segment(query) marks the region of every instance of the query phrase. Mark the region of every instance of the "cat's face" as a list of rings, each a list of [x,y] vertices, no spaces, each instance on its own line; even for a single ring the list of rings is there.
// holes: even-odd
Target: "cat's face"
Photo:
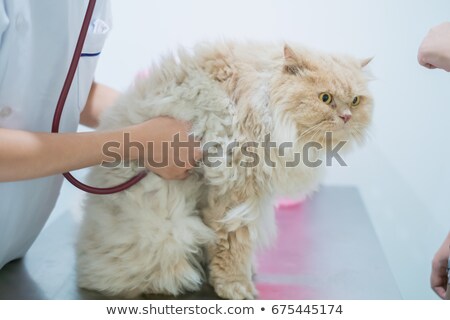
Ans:
[[[354,58],[315,54],[301,50],[294,50],[287,46],[284,50],[284,64],[280,80],[278,94],[275,94],[276,104],[282,107],[290,119],[294,120],[297,130],[298,137],[305,141],[315,141],[321,143],[325,142],[326,132],[331,132],[333,142],[344,141],[353,141],[362,142],[366,136],[366,132],[371,121],[372,109],[372,98],[368,90],[368,77],[363,68],[368,64],[370,60],[358,60]]]

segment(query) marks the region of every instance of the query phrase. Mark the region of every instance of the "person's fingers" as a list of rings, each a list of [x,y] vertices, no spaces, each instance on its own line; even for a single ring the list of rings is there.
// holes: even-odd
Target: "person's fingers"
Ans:
[[[180,173],[175,177],[173,178],[176,180],[185,180],[188,176],[189,178],[190,173],[189,170],[185,170],[184,172]]]
[[[432,53],[434,52],[433,51],[426,42],[427,42],[425,39],[424,41],[419,48],[417,56],[417,59],[420,65],[429,69],[436,69],[435,63],[437,63],[436,59],[437,59],[436,55]]]
[[[422,43],[419,48],[417,54],[417,60],[420,65],[425,66],[427,63],[425,56],[424,43]]]
[[[157,174],[157,175],[166,180],[181,180],[185,179],[186,175],[187,174],[183,172],[183,173],[174,174],[174,173],[170,171],[166,171],[163,173]]]
[[[418,63],[422,66],[426,66],[427,64],[427,63],[424,59],[420,51],[419,52],[417,58]]]
[[[432,288],[435,293],[442,299],[445,299],[446,295],[446,289],[443,287],[434,287]]]
[[[431,266],[433,274],[440,277],[442,276],[446,276],[447,262],[448,256],[446,255],[441,254],[442,247],[435,255],[432,260]]]
[[[199,147],[194,149],[194,160],[197,161],[201,160],[203,156],[203,153],[201,148]]]
[[[438,284],[440,285],[432,285],[431,287],[432,289],[440,298],[445,299],[446,291],[446,287],[442,284]]]
[[[154,171],[155,170],[149,169],[148,171],[154,174],[160,178],[165,179],[164,175],[161,174]]]
[[[184,168],[189,169],[191,169],[197,166],[197,162],[201,160],[203,156],[202,151],[200,147],[193,147],[195,148],[191,148],[187,149],[185,154],[183,155],[186,160],[184,163]]]
[[[190,170],[185,168],[179,167],[170,167],[172,168],[167,168],[164,175],[165,177],[165,179],[172,180],[183,180],[187,178],[190,174]]]
[[[447,271],[446,267],[447,267],[445,259],[440,259],[439,257],[435,257],[432,262],[432,270],[430,278],[430,283],[431,287],[436,293],[440,298],[445,299],[446,290],[448,278],[447,280]]]
[[[428,56],[424,50],[423,49],[419,49],[418,57],[417,58],[420,65],[427,68],[432,69],[437,68],[432,64],[430,62],[430,60]]]
[[[200,147],[196,147],[193,151],[189,156],[189,169],[190,169],[197,166],[197,162],[201,160],[203,156],[202,151]]]
[[[435,69],[437,68],[433,65],[429,63],[426,63],[426,62],[422,64],[421,65],[429,69]]]

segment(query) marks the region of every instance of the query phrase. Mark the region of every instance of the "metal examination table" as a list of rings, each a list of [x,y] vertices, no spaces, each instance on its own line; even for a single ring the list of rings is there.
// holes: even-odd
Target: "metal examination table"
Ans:
[[[295,207],[278,210],[277,219],[279,234],[276,244],[269,250],[259,255],[256,283],[260,293],[260,299],[398,299],[402,298],[363,203],[356,188],[350,187],[323,187],[314,197]],[[0,270],[0,299],[109,299],[100,294],[77,288],[76,281],[74,245],[77,226],[70,212],[66,212],[44,230],[24,258],[10,263]],[[178,297],[180,299],[218,299],[211,287],[205,285],[202,291]],[[167,296],[151,296],[150,299],[175,299]]]

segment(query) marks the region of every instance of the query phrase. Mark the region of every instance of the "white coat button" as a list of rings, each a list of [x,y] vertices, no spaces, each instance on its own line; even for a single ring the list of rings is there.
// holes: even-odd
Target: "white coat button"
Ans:
[[[11,115],[12,111],[13,110],[9,107],[4,107],[0,109],[0,118],[5,118]]]
[[[22,32],[26,32],[28,28],[28,23],[23,14],[19,13],[16,17],[15,26],[17,30],[17,31]]]

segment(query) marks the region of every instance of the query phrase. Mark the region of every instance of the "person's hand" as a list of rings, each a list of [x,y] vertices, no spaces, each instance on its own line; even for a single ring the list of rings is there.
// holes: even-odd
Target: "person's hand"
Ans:
[[[440,298],[445,299],[446,297],[447,285],[448,281],[447,274],[447,267],[449,256],[450,248],[450,232],[446,239],[437,252],[434,257],[432,263],[432,269],[430,281],[432,288]]]
[[[165,179],[183,179],[187,178],[191,170],[202,157],[202,153],[200,147],[200,142],[193,139],[194,137],[189,137],[190,124],[168,117],[155,118],[136,126],[138,130],[137,140],[144,144],[145,151],[144,156],[140,155],[140,160],[144,160],[144,164],[147,169]],[[134,139],[132,134],[132,141]]]
[[[419,63],[423,66],[431,69],[438,68],[450,72],[450,22],[446,22],[434,27],[429,31],[427,35],[423,40],[418,52],[418,59]]]

